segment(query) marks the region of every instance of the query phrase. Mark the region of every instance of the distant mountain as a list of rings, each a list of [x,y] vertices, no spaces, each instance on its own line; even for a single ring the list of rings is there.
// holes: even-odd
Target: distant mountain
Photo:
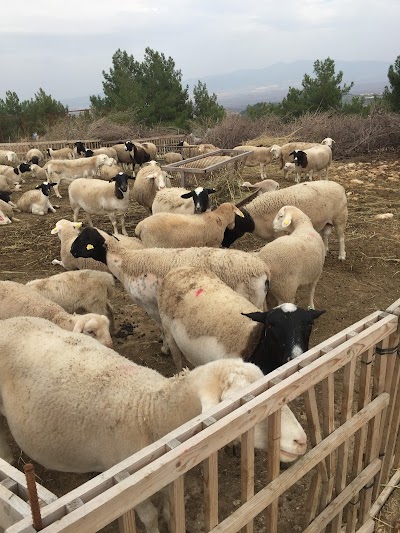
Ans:
[[[305,73],[314,76],[313,69],[314,60],[302,60],[289,63],[282,62],[260,69],[249,69],[235,71],[227,74],[204,76],[200,80],[207,85],[208,92],[217,94],[219,103],[225,107],[238,110],[244,109],[247,105],[251,105],[261,101],[277,102],[282,100],[286,95],[290,86],[300,88]],[[343,71],[343,82],[347,83],[354,82],[352,94],[381,93],[388,82],[387,73],[391,62],[377,61],[335,61],[335,71]],[[183,82],[189,85],[190,93],[199,79],[188,79]]]
[[[219,103],[229,109],[240,111],[248,105],[252,105],[261,101],[277,102],[282,100],[287,94],[289,87],[301,88],[301,83],[305,74],[314,75],[313,70],[314,61],[308,60],[302,60],[288,63],[281,62],[261,69],[244,69],[225,74],[218,75],[202,76],[201,81],[206,84],[208,92],[217,94]],[[335,71],[343,71],[343,82],[347,83],[354,82],[351,94],[355,95],[375,93],[380,94],[388,83],[387,73],[391,62],[377,61],[340,61],[335,61]],[[70,110],[84,109],[90,106],[89,96],[69,98],[61,99],[62,103],[68,106]],[[183,85],[188,84],[191,93],[199,78],[183,79]]]

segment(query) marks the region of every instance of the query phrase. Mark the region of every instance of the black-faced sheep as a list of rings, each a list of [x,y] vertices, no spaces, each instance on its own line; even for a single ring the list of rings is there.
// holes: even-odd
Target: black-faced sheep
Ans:
[[[296,168],[309,175],[309,180],[312,180],[314,173],[318,173],[323,170],[325,170],[325,179],[328,179],[328,173],[329,167],[332,161],[332,152],[330,146],[316,146],[305,150],[296,150],[291,153],[293,157]],[[299,174],[296,178],[296,182],[300,181]]]
[[[54,148],[49,147],[46,151],[48,156],[52,159],[67,160],[71,160],[75,158],[75,155],[72,149],[68,147],[63,148],[56,150],[52,149]]]
[[[212,188],[197,187],[196,189],[190,190],[178,187],[169,187],[161,190],[157,192],[152,205],[152,214],[164,212],[185,214],[189,215],[190,214],[202,213],[210,210],[209,195],[214,193],[217,191]]]
[[[186,248],[194,246],[201,247],[220,247],[224,236],[224,232],[226,228],[233,229],[235,222],[235,215],[243,216],[240,210],[234,205],[230,203],[223,203],[213,211],[190,215],[175,213],[159,213],[146,218],[138,223],[135,230],[135,234],[143,243],[145,247],[174,248]]]
[[[119,216],[123,235],[127,235],[125,224],[125,216],[129,203],[129,180],[134,179],[124,173],[120,172],[107,182],[102,180],[96,179],[89,180],[82,178],[77,179],[70,184],[68,191],[70,203],[74,213],[74,221],[77,222],[78,215],[81,208],[85,211],[89,225],[93,226],[91,215],[108,215],[113,226],[114,234],[118,235],[117,217]]]
[[[57,206],[52,205],[49,198],[51,188],[57,184],[55,183],[49,182],[45,182],[35,187],[35,190],[31,190],[24,193],[22,195],[17,202],[17,208],[21,211],[43,216],[50,211],[54,213]]]
[[[190,267],[173,268],[161,282],[158,291],[158,305],[165,338],[178,369],[182,369],[182,358],[192,365],[197,366],[217,359],[240,358],[255,364],[266,374],[308,350],[313,321],[325,311],[303,310],[292,304],[287,303],[263,313],[247,300],[225,284],[212,272]]]

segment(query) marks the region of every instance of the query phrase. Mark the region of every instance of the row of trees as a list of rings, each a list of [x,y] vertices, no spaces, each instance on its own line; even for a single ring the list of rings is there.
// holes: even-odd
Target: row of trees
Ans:
[[[398,56],[394,64],[389,67],[388,76],[390,87],[386,87],[382,97],[378,99],[375,97],[372,103],[368,103],[363,96],[353,96],[350,100],[348,96],[354,84],[342,84],[343,72],[339,71],[336,75],[334,61],[329,57],[323,61],[318,60],[314,62],[314,78],[305,73],[302,83],[302,90],[290,86],[286,97],[279,103],[260,102],[254,105],[248,105],[244,113],[254,119],[270,114],[274,114],[289,118],[298,117],[307,112],[326,111],[334,111],[349,114],[356,114],[367,115],[370,110],[370,105],[378,103],[396,112],[400,112],[400,56]]]
[[[112,66],[108,72],[103,71],[103,96],[94,95],[90,97],[91,107],[91,115],[95,118],[110,116],[115,121],[128,124],[138,124],[149,127],[170,126],[189,128],[195,124],[201,126],[203,130],[213,126],[225,117],[225,109],[218,103],[216,94],[209,94],[206,85],[199,80],[193,91],[192,99],[189,95],[189,86],[183,87],[181,70],[176,69],[174,60],[148,47],[141,62],[125,51],[118,49],[112,57]],[[324,60],[317,60],[314,64],[314,76],[304,75],[301,89],[290,87],[286,96],[280,103],[261,102],[247,107],[243,114],[255,119],[268,114],[276,114],[286,119],[300,116],[306,112],[325,111],[339,111],[343,113],[367,114],[369,109],[364,98],[359,96],[349,99],[349,95],[354,83],[342,84],[343,72],[335,73],[335,62],[329,57]],[[43,134],[54,121],[68,112],[68,108],[40,89],[31,100],[20,101],[16,92],[7,91],[5,99],[0,99],[0,136],[2,140],[14,139],[34,133]],[[388,73],[389,84],[379,102],[396,112],[400,112],[400,55],[390,67]]]
[[[0,137],[3,142],[29,136],[34,132],[40,135],[44,134],[50,125],[68,112],[68,108],[60,102],[47,95],[41,87],[32,99],[20,101],[18,95],[12,91],[7,91],[4,99],[0,99]]]

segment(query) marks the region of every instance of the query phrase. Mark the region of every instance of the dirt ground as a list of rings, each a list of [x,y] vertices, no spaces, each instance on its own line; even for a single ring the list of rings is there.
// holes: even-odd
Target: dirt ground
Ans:
[[[385,154],[354,161],[336,161],[331,168],[330,178],[344,185],[348,196],[349,217],[346,239],[347,260],[341,264],[337,259],[337,241],[334,232],[330,239],[330,251],[327,257],[323,274],[316,291],[316,308],[328,310],[315,324],[310,345],[315,345],[376,310],[383,310],[400,297],[400,167],[398,158]],[[41,217],[22,213],[17,215],[22,221],[6,226],[0,226],[0,279],[22,282],[62,272],[61,267],[51,265],[52,259],[59,258],[59,237],[49,234],[58,219],[71,217],[66,186],[61,186],[62,200],[52,197],[52,202],[61,206],[56,213]],[[175,373],[171,358],[161,355],[159,337],[155,323],[135,304],[118,284],[112,301],[115,311],[114,347],[118,352],[140,364],[155,368],[167,377]],[[225,451],[220,453],[219,481],[221,502],[220,519],[240,504],[240,461],[238,457],[230,457]],[[280,498],[280,533],[302,530],[302,514],[309,480],[306,476],[291,491]],[[187,498],[187,531],[194,532],[202,531],[201,486],[197,479],[201,474],[199,469],[195,469],[186,476]],[[59,496],[88,480],[91,475],[62,474],[45,470],[38,465],[36,469],[40,483]],[[388,511],[380,516],[376,529],[383,533],[394,531],[393,525],[399,517],[400,492],[398,488],[386,507]],[[128,234],[132,236],[137,222],[145,216],[144,210],[132,202],[127,219]],[[247,234],[232,247],[246,250],[256,250],[265,243]],[[266,466],[265,458],[258,455],[256,489],[261,488]],[[282,188],[293,184],[293,180],[284,180],[277,168],[272,166],[268,176],[280,182]],[[246,180],[259,181],[258,170],[246,168],[241,176]],[[111,225],[107,218],[94,217],[95,225],[111,232]],[[14,445],[18,468],[29,459]],[[30,178],[22,189],[26,190],[39,182]],[[264,517],[256,521],[256,530],[261,531],[264,525]],[[392,218],[379,219],[375,216],[391,212]],[[304,414],[300,405],[296,412],[301,420]],[[117,531],[115,525],[109,525],[104,531]],[[301,293],[298,303],[307,305]],[[14,193],[13,201],[17,200],[20,193]]]

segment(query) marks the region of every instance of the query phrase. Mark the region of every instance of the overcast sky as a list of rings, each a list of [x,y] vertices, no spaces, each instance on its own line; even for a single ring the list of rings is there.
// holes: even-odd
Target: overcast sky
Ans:
[[[267,0],[206,0],[186,1],[174,0],[152,1],[70,0],[61,2],[56,0],[3,0],[0,22],[0,54],[2,69],[0,80],[0,97],[4,98],[6,89],[16,91],[20,99],[31,98],[40,86],[57,99],[102,93],[102,70],[109,70],[113,53],[120,47],[141,61],[146,46],[172,57],[186,79],[250,68],[262,68],[281,61],[288,62],[303,59],[324,59],[328,56],[335,60],[379,60],[393,62],[400,53],[399,27],[400,0],[290,0],[279,2]]]

